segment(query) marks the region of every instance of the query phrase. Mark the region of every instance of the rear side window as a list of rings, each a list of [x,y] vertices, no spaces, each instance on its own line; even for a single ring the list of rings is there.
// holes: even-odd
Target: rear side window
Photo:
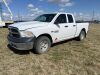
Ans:
[[[56,23],[67,23],[66,16],[65,14],[60,14],[62,15],[59,15],[55,22]]]
[[[69,23],[73,23],[74,21],[72,15],[68,14],[67,13]]]

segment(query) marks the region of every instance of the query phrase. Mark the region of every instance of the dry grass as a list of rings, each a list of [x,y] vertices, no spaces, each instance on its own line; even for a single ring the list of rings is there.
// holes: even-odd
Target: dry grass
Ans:
[[[22,52],[14,51],[10,50],[7,46],[7,42],[6,38],[8,33],[6,32],[8,32],[6,28],[0,28],[0,75],[100,75],[100,25],[91,25],[89,29],[89,33],[88,34],[87,39],[84,39],[86,40],[80,42],[80,41],[71,40],[64,43],[53,46],[48,53],[40,55],[35,54],[30,51],[28,52]]]

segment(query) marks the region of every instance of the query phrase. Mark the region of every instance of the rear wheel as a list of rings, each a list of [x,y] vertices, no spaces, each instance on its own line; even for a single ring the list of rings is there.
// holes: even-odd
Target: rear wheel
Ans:
[[[80,34],[77,39],[80,41],[84,40],[86,36],[85,30],[84,32],[83,29],[80,33]]]
[[[41,54],[47,52],[51,45],[51,42],[49,38],[45,36],[42,36],[40,37],[36,40],[34,48],[35,48],[35,52],[39,54]]]

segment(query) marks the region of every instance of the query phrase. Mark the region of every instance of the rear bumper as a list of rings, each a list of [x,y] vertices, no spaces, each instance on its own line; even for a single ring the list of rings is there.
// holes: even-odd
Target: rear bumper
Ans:
[[[15,38],[11,36],[8,35],[7,39],[8,38],[9,45],[14,48],[18,50],[29,50],[33,48],[34,42],[36,38],[35,37],[25,38],[27,37],[21,38]]]

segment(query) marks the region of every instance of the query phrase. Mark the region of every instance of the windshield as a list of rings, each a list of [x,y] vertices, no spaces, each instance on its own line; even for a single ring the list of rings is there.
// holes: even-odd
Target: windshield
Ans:
[[[34,20],[34,21],[47,22],[51,22],[55,16],[57,14],[45,14],[41,15]]]

